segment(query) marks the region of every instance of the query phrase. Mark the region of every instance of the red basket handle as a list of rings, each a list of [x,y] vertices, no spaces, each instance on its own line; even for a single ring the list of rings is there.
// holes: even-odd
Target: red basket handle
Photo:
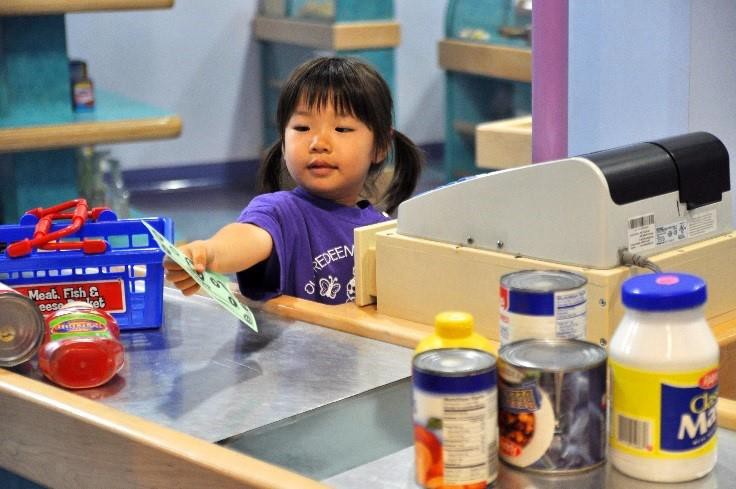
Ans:
[[[86,199],[78,198],[45,209],[41,208],[31,209],[25,213],[39,218],[32,240],[26,239],[10,244],[6,250],[8,256],[13,258],[29,255],[34,248],[49,250],[62,250],[81,249],[84,253],[93,254],[105,252],[108,246],[105,240],[83,240],[79,242],[58,242],[59,239],[79,231],[89,216],[95,219],[108,208],[94,208],[89,212]],[[70,225],[53,232],[49,232],[54,219],[71,219]],[[73,208],[75,210],[71,213],[60,212]]]

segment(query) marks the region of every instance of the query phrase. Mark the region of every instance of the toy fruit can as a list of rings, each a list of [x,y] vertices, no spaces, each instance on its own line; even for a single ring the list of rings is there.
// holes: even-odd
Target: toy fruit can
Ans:
[[[423,488],[454,488],[483,489],[497,479],[498,467],[496,363],[494,356],[484,351],[465,348],[445,348],[425,351],[414,356],[412,372],[413,390],[413,422],[415,442],[416,483]]]
[[[44,332],[44,319],[36,304],[30,299],[4,284],[0,282],[0,367],[11,367],[22,363],[33,357],[41,342]]]
[[[502,346],[499,351],[498,364],[500,458],[510,465],[529,471],[551,473],[574,473],[588,470],[604,464],[606,455],[607,401],[606,351],[602,347],[585,341],[570,339],[525,339]]]
[[[119,339],[119,329],[115,320],[111,315],[84,302],[71,302],[46,317],[46,328],[42,345],[39,350],[39,368],[48,379],[61,386],[72,389],[79,389],[96,387],[106,383],[122,368],[124,361],[124,348]]]

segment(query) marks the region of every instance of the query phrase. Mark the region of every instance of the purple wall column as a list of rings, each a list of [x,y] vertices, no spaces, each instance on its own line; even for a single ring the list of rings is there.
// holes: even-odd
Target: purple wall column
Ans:
[[[568,0],[545,0],[534,3],[532,13],[532,162],[539,162],[567,157],[568,139]]]

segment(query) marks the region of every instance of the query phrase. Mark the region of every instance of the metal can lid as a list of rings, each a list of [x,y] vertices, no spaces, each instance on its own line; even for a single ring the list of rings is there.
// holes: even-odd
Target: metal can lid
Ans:
[[[447,348],[426,351],[418,354],[414,357],[413,364],[415,370],[425,373],[430,373],[447,377],[458,377],[470,374],[482,373],[491,371],[495,366],[495,357],[491,354],[487,352],[479,350],[467,348]]]
[[[576,289],[587,285],[587,278],[581,275],[571,272],[560,270],[524,270],[506,274],[501,277],[501,285],[506,288],[512,290],[519,290],[534,293],[547,293],[556,291]]]
[[[18,365],[30,359],[36,352],[43,337],[45,326],[43,317],[32,300],[19,294],[4,294],[0,306],[0,366],[7,367]]]
[[[658,311],[662,312],[687,309],[697,307],[705,303],[707,299],[707,288],[703,279],[693,275],[682,273],[657,273],[641,275],[629,278],[622,285],[622,301],[625,306],[633,309],[645,311]]]
[[[499,358],[504,362],[516,367],[565,372],[579,370],[585,370],[605,362],[607,355],[605,349],[595,344],[585,341],[573,339],[526,339],[503,345],[499,351]]]

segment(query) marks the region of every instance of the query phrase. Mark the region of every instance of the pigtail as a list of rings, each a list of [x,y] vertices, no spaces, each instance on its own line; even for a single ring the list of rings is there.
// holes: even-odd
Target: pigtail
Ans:
[[[400,132],[394,129],[393,131],[394,149],[393,159],[394,163],[394,169],[393,176],[382,199],[389,214],[393,213],[397,208],[399,204],[411,196],[414,191],[418,181],[425,159],[424,153],[407,137]]]
[[[281,190],[283,158],[282,149],[282,143],[279,139],[269,148],[261,163],[258,174],[258,189],[259,193],[269,193]]]

